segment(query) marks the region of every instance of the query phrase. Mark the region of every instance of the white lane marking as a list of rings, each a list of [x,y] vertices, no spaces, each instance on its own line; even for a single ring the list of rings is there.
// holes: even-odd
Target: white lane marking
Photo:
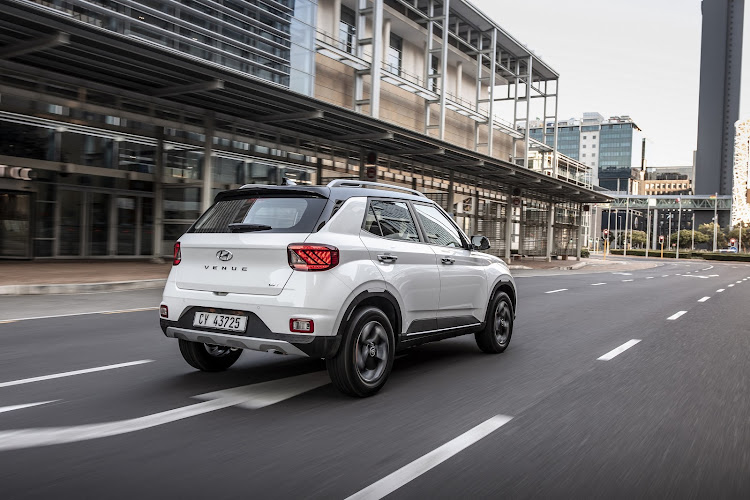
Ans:
[[[128,367],[152,362],[155,360],[139,360],[137,361],[129,362],[92,368],[72,371],[35,377],[0,383],[0,388],[31,383],[53,379],[73,376],[83,374]]]
[[[569,289],[556,289],[558,290],[554,290],[545,292],[547,294],[556,293],[566,291]]]
[[[347,500],[376,500],[384,497],[450,458],[493,432],[510,421],[512,417],[501,415],[496,415],[443,445],[365,488],[347,498]]]
[[[664,275],[661,276],[663,277],[667,277],[670,275],[666,274]]]
[[[736,286],[733,284],[729,284],[728,287],[731,287],[729,288]]]
[[[598,360],[610,360],[621,353],[640,342],[640,339],[633,339],[612,350],[596,359]]]
[[[682,315],[686,314],[687,311],[680,311],[667,318],[667,320],[675,320],[682,316]]]
[[[257,385],[265,386],[260,396],[238,388],[236,393],[230,391],[221,391],[229,394],[219,398],[142,417],[112,422],[65,427],[21,429],[0,432],[0,451],[20,449],[69,443],[126,434],[162,425],[222,409],[247,403],[254,409],[281,401],[281,398],[272,394],[271,381]],[[300,390],[294,391],[298,394],[307,390],[320,386],[325,372],[316,372],[310,374],[278,380],[279,385],[288,397],[293,397],[287,386],[295,386]],[[326,383],[331,381],[325,375]]]
[[[599,282],[601,283],[596,283],[590,285],[592,286],[597,286],[606,285],[606,283],[604,282]]]
[[[722,288],[723,289],[717,289],[716,291],[717,293],[721,293],[726,290]]]
[[[703,279],[707,279],[709,278],[708,276],[692,275],[684,274],[686,275],[679,275],[678,273],[678,276],[688,277],[695,278]]]
[[[621,272],[614,272],[611,274],[616,275],[620,275],[631,276],[632,274],[633,273]]]
[[[622,282],[631,282],[635,280],[632,279],[626,279],[622,280]]]
[[[717,277],[720,275],[716,274],[710,274],[712,275],[708,275],[708,277]]]
[[[80,316],[86,315],[107,314],[113,314],[158,310],[160,307],[147,307],[143,308],[138,308],[121,310],[101,311],[89,312],[75,313],[56,315],[41,316],[16,318],[1,321],[3,322],[11,322],[33,320],[56,318]]]
[[[710,299],[710,296],[705,296],[698,300],[698,302],[705,302]]]
[[[741,283],[741,280],[739,280],[734,283],[739,284]]]
[[[200,400],[239,399],[243,402],[236,405],[246,409],[256,409],[268,406],[330,383],[330,378],[326,372],[315,372],[309,374],[232,388],[199,395],[193,397]]]
[[[33,403],[10,406],[0,407],[0,413],[8,412],[20,409],[22,409],[36,406],[55,402],[60,400],[52,400],[48,401],[45,401]]]
[[[656,277],[650,276],[648,277],[644,278],[646,279],[653,279]]]

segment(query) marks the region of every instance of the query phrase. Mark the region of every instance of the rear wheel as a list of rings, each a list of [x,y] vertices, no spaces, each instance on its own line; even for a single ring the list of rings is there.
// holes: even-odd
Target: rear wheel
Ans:
[[[493,297],[489,305],[486,320],[485,329],[475,334],[475,338],[478,346],[483,352],[490,353],[502,353],[508,346],[511,338],[513,327],[513,313],[511,300],[507,294],[503,292],[497,292]]]
[[[201,371],[212,372],[224,371],[233,365],[242,354],[242,350],[228,347],[187,341],[179,338],[179,347],[182,355],[189,365]]]
[[[342,392],[351,396],[366,397],[372,395],[382,388],[391,372],[395,349],[395,344],[392,326],[387,316],[377,307],[364,307],[355,311],[345,331],[342,344],[337,354],[332,358],[326,360],[326,366],[334,386]]]

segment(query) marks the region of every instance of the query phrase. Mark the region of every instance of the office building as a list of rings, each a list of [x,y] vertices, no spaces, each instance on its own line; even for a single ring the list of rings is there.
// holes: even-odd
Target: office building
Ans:
[[[317,185],[341,177],[381,181],[418,189],[440,202],[466,231],[487,234],[496,254],[510,259],[511,250],[543,257],[577,250],[584,204],[607,199],[591,189],[589,167],[533,142],[521,122],[527,118],[531,101],[556,109],[558,73],[467,1],[347,0],[221,0],[114,0],[102,3],[82,0],[8,0],[0,5],[0,258],[156,258],[170,255],[173,244],[220,191],[248,183],[277,184],[284,178]]]

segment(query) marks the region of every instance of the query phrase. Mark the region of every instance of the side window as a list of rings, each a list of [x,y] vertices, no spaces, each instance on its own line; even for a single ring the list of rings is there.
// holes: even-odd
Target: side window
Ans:
[[[462,240],[458,231],[447,217],[434,206],[414,203],[415,210],[424,229],[429,243],[441,246],[454,247],[462,248]]]
[[[419,241],[418,231],[409,211],[407,204],[403,202],[377,200],[373,200],[370,205],[370,209],[365,220],[364,229],[373,234],[389,239],[402,240],[415,242]]]

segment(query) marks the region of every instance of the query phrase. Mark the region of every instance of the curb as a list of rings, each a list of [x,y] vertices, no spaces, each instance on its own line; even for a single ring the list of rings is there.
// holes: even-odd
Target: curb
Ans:
[[[578,263],[569,266],[565,266],[559,268],[562,270],[575,270],[580,269],[588,265],[587,264],[586,262],[578,262]]]
[[[151,279],[147,280],[92,283],[58,284],[9,285],[0,286],[0,295],[36,295],[59,294],[69,294],[122,291],[159,288],[164,287],[167,279]]]

